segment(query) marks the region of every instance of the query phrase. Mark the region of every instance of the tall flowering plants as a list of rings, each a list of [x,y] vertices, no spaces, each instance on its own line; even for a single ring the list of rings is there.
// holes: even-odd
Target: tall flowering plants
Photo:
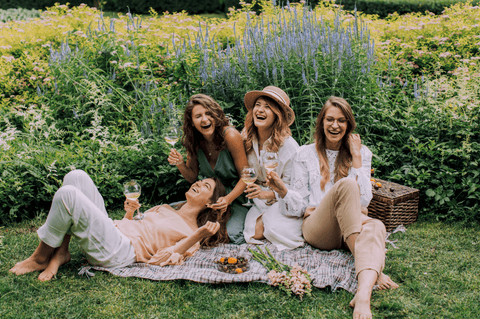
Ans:
[[[265,246],[265,253],[259,246],[256,251],[250,248],[248,249],[252,254],[253,259],[259,262],[269,271],[267,275],[270,281],[272,286],[277,286],[288,294],[292,294],[299,297],[302,301],[304,295],[310,295],[312,288],[310,276],[307,271],[297,264],[293,266],[287,265],[278,261],[272,254],[269,249]]]

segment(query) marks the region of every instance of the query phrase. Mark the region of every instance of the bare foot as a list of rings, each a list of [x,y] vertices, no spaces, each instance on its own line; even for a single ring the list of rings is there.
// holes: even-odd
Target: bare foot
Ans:
[[[23,261],[18,263],[12,268],[9,271],[17,275],[21,275],[32,272],[36,271],[40,271],[46,269],[49,263],[49,262],[48,258],[43,261],[38,261],[34,256],[30,256],[30,257]]]
[[[379,276],[376,282],[376,286],[377,285],[379,290],[394,289],[398,288],[400,286],[393,281],[392,281],[390,277],[382,272]]]
[[[71,260],[71,256],[69,252],[68,251],[65,253],[60,249],[56,250],[53,256],[45,270],[39,275],[38,279],[41,281],[48,281],[52,279],[56,274],[60,266],[61,266],[67,263]]]
[[[358,291],[354,298],[350,301],[349,305],[353,308],[354,308],[353,315],[353,319],[370,319],[372,318],[372,314],[370,308],[370,299],[368,298],[366,299],[359,295]]]

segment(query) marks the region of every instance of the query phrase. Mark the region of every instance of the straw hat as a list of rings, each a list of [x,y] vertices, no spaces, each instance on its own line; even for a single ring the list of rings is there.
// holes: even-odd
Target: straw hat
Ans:
[[[280,107],[284,109],[286,116],[287,125],[290,126],[294,122],[295,116],[294,111],[290,107],[290,100],[287,94],[281,89],[277,87],[273,86],[267,86],[261,91],[251,91],[247,93],[244,98],[244,102],[246,107],[248,111],[252,110],[257,99],[262,96],[266,96],[271,98],[277,102]]]

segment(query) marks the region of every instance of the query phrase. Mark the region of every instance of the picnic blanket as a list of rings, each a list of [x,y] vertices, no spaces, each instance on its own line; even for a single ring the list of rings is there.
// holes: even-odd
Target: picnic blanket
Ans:
[[[94,274],[91,270],[105,271],[117,276],[126,277],[136,277],[158,281],[182,279],[203,283],[219,283],[250,282],[254,281],[268,283],[267,269],[253,259],[248,248],[255,249],[255,245],[249,244],[236,245],[232,244],[222,244],[214,248],[202,248],[197,251],[194,256],[187,258],[182,265],[167,266],[163,267],[141,263],[135,263],[129,266],[120,268],[107,268],[96,266],[84,266],[80,268],[79,275],[93,276]],[[264,244],[272,253],[277,260],[292,266],[297,264],[307,270],[311,277],[313,286],[321,289],[329,286],[334,291],[341,288],[355,294],[357,287],[357,282],[354,265],[354,259],[351,253],[342,250],[322,251],[307,245],[291,250],[278,251],[274,245],[265,240]],[[214,261],[226,256],[243,256],[249,259],[249,270],[240,274],[229,274],[218,270]],[[389,241],[388,237],[391,233],[387,233],[386,240],[394,246],[394,241]],[[405,230],[402,225],[402,229],[396,229],[392,233]]]

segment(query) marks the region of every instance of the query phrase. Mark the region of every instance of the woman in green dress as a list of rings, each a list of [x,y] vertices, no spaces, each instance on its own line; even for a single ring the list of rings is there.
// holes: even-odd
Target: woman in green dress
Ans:
[[[229,121],[219,104],[209,96],[202,94],[196,94],[190,98],[184,113],[183,133],[182,142],[187,151],[187,160],[185,164],[182,154],[172,148],[168,158],[169,164],[176,165],[182,175],[188,182],[192,183],[199,179],[211,177],[216,177],[220,179],[227,191],[227,195],[218,199],[210,208],[226,212],[229,205],[231,214],[226,225],[228,235],[232,243],[239,244],[244,243],[243,231],[245,219],[249,209],[241,205],[246,202],[244,192],[246,185],[240,178],[240,174],[243,167],[248,165],[242,136],[234,127],[230,126]]]

